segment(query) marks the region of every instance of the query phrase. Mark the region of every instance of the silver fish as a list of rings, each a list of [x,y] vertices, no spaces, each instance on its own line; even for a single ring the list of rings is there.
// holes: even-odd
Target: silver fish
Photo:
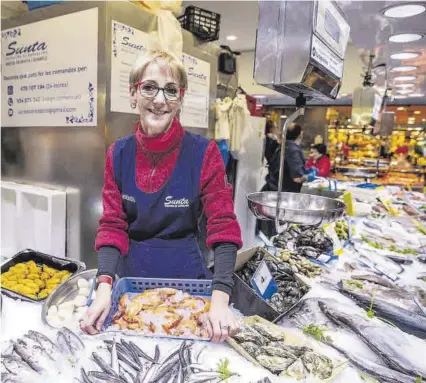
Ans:
[[[117,351],[115,338],[114,337],[111,351],[111,367],[116,374],[120,373],[119,372],[119,367]]]
[[[92,371],[91,370],[88,374],[89,379],[93,382],[99,382],[118,383],[126,383],[119,377],[115,377],[108,374],[104,372]]]
[[[95,351],[94,353],[93,351],[92,356],[97,365],[105,372],[110,375],[118,377],[118,374],[113,370],[111,366],[109,366],[107,362],[98,354]]]
[[[426,343],[415,337],[407,338],[410,337],[400,330],[386,325],[380,325],[359,315],[349,315],[342,311],[340,311],[338,306],[330,306],[320,301],[318,304],[322,311],[333,320],[353,330],[368,346],[385,360],[390,367],[405,374],[420,377],[426,380],[426,365],[423,358],[422,364],[414,358],[407,354],[408,349],[416,349],[417,355],[426,355]],[[417,345],[412,344],[417,343]]]
[[[86,372],[83,367],[82,369],[81,367],[81,375],[83,382],[84,383],[91,383],[91,381]]]
[[[59,330],[59,331],[63,333],[66,339],[66,340],[70,347],[73,352],[74,353],[85,349],[85,346],[83,342],[78,335],[77,335],[69,329],[65,327],[64,327]]]
[[[158,362],[159,355],[159,351],[158,354],[157,362],[155,360],[155,356],[154,359],[152,358],[148,355],[134,343],[131,340],[129,343],[129,346],[138,357],[141,357],[148,361],[152,363],[156,363]],[[157,349],[158,345],[156,347],[156,352],[157,354]]]
[[[67,356],[72,356],[74,353],[69,344],[64,334],[60,331],[58,331],[57,336],[57,343],[59,350],[60,348],[61,353]]]
[[[34,370],[25,362],[19,357],[17,356],[11,355],[9,356],[2,356],[2,362],[8,372],[11,374],[19,376],[24,375],[34,376],[36,374]]]
[[[38,373],[41,373],[44,369],[41,367],[36,355],[30,348],[21,343],[16,342],[14,345],[14,349],[15,351],[32,369]]]
[[[53,342],[46,336],[43,334],[39,332],[30,330],[26,336],[33,340],[38,342],[43,348],[52,358],[56,358],[60,351],[57,345]]]

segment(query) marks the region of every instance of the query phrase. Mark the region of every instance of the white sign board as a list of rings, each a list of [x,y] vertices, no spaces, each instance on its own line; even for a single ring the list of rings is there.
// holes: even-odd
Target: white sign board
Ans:
[[[139,30],[113,20],[112,21],[112,27],[111,84],[111,111],[116,112],[140,114],[137,109],[132,109],[130,105],[129,78],[130,72],[137,58],[151,48],[150,38],[149,35]]]
[[[45,20],[2,31],[2,110],[1,125],[6,127],[33,126],[97,126],[97,106],[98,8],[91,9]]]
[[[129,80],[129,74],[138,56],[142,55],[148,50],[153,48],[156,45],[151,36],[137,29],[113,20],[112,25],[111,88],[111,111],[116,112],[139,114],[138,109],[132,109],[130,105]],[[188,73],[188,89],[185,95],[183,108],[180,117],[181,122],[183,126],[204,128],[208,128],[209,100],[210,76],[210,65],[209,63],[186,54],[182,54],[182,61]]]
[[[185,95],[184,102],[180,118],[182,125],[185,126],[203,128],[208,128],[209,110],[210,73],[210,64],[204,61],[186,54],[183,54],[182,61],[188,73],[188,89]]]

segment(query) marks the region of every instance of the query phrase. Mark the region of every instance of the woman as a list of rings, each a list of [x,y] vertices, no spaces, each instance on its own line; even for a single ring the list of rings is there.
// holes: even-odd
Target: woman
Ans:
[[[134,135],[116,141],[108,150],[105,168],[105,182],[103,190],[103,214],[101,218],[95,245],[98,255],[98,284],[96,298],[81,323],[82,330],[90,334],[99,332],[110,310],[112,281],[116,273],[121,277],[186,278],[211,278],[211,273],[205,266],[196,240],[197,222],[202,208],[207,218],[207,245],[215,250],[215,273],[213,277],[213,290],[207,326],[213,341],[224,341],[236,328],[236,321],[228,306],[233,283],[232,277],[237,250],[242,245],[240,228],[236,220],[232,199],[232,187],[227,183],[222,159],[215,142],[183,130],[177,118],[187,86],[187,74],[179,60],[166,52],[152,51],[137,62],[130,75],[131,107],[139,109],[140,121],[136,124]]]
[[[277,134],[276,136],[277,130],[275,124],[272,120],[267,120],[265,127],[265,132],[264,153],[264,157],[266,160],[268,165],[269,165],[273,156],[279,145],[277,141]]]
[[[326,178],[330,176],[330,171],[331,163],[329,158],[326,153],[327,149],[324,144],[317,144],[312,147],[312,151],[309,159],[306,165],[307,169],[316,168],[318,171],[317,176]]]

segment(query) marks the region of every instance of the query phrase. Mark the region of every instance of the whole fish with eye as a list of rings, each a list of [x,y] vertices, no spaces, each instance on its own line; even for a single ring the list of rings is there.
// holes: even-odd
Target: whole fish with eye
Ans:
[[[318,304],[321,310],[332,320],[351,329],[378,355],[393,369],[416,378],[418,376],[426,380],[426,363],[424,363],[424,355],[426,355],[426,343],[419,339],[406,334],[400,330],[381,323],[376,320],[371,320],[361,316],[349,315],[339,309],[339,306],[327,304],[321,301]],[[415,355],[411,352],[416,349]]]

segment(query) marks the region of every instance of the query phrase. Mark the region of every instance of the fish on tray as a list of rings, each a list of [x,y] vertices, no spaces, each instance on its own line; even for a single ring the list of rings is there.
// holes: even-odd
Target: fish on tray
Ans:
[[[209,310],[210,304],[210,300],[204,297],[194,296],[182,291],[170,288],[159,288],[155,289],[150,289],[134,296],[129,293],[123,295],[120,300],[117,312],[113,315],[112,324],[122,330],[131,330],[142,333],[146,335],[162,335],[178,337],[193,337],[207,339],[208,335],[207,330],[204,325],[204,316]]]

